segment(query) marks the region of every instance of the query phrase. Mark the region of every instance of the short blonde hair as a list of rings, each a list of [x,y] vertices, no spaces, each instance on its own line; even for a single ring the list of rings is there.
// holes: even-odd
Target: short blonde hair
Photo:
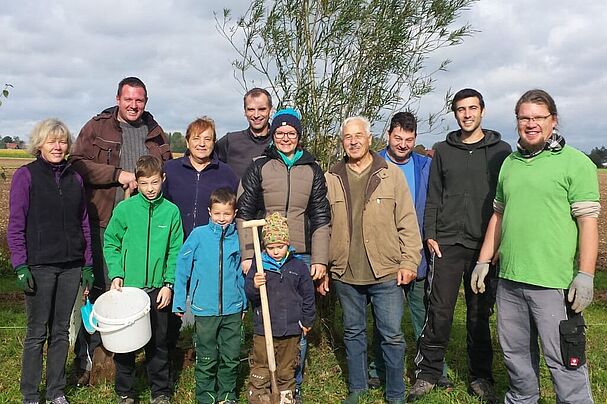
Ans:
[[[39,156],[42,145],[46,142],[48,138],[53,136],[57,138],[65,139],[67,140],[68,148],[67,153],[69,153],[73,142],[71,134],[69,130],[65,124],[57,119],[53,118],[49,118],[37,123],[31,132],[29,144],[27,151],[34,156]]]

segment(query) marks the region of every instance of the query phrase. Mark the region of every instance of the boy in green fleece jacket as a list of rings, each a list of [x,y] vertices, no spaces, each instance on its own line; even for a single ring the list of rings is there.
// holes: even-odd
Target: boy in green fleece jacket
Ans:
[[[136,168],[137,194],[119,203],[114,210],[104,235],[104,255],[107,265],[111,288],[119,290],[124,286],[141,288],[148,293],[151,303],[151,316],[152,337],[145,347],[147,370],[153,404],[170,404],[169,366],[167,340],[168,317],[175,275],[176,259],[182,244],[183,234],[179,210],[174,204],[163,198],[161,191],[164,174],[161,160],[152,156],[141,156],[137,162]],[[135,373],[135,352],[113,355],[116,367],[115,390],[119,397],[119,403],[134,403],[137,395],[134,389]]]

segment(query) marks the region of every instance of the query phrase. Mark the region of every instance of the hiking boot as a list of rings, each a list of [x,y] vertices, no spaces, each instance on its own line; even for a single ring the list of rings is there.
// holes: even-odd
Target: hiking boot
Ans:
[[[135,404],[135,400],[133,398],[126,396],[119,396],[117,403],[120,404]]]
[[[346,399],[341,402],[341,404],[358,404],[361,398],[366,392],[366,390],[361,390],[363,391],[357,391],[349,393],[348,397]]]
[[[49,404],[69,404],[69,403],[65,396],[61,396],[49,401],[47,399],[46,403]]]
[[[237,404],[236,400],[223,400],[225,401],[220,401],[219,404]]]
[[[447,376],[442,375],[439,379],[436,384],[436,386],[449,392],[453,391],[454,387],[454,385],[449,379]]]
[[[433,389],[435,385],[427,381],[421,379],[417,379],[415,383],[411,388],[407,400],[408,402],[412,402],[417,400],[428,393]]]
[[[293,396],[293,392],[290,390],[283,390],[285,391],[280,391],[280,404],[292,404],[294,403]]]
[[[381,379],[378,377],[369,377],[368,380],[368,385],[370,389],[376,389],[381,387]]]
[[[168,396],[164,395],[160,395],[150,400],[150,404],[170,404],[170,399]]]
[[[88,385],[90,380],[90,371],[88,370],[80,370],[78,376],[76,383],[77,388],[78,387],[84,387]]]
[[[295,390],[293,397],[294,403],[295,404],[303,404],[303,401],[301,392],[300,388],[296,387]]]
[[[476,379],[470,383],[468,390],[469,393],[477,397],[483,401],[492,404],[498,402],[497,397],[492,383],[487,380],[483,379]]]

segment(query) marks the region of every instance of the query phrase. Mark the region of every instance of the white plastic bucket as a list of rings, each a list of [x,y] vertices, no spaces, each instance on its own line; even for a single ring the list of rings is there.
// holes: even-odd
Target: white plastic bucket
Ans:
[[[104,293],[95,301],[90,317],[90,322],[95,330],[99,331],[104,347],[109,351],[116,353],[124,353],[136,351],[145,345],[151,339],[150,302],[148,294],[141,289],[132,287],[122,287],[121,291],[111,290]]]

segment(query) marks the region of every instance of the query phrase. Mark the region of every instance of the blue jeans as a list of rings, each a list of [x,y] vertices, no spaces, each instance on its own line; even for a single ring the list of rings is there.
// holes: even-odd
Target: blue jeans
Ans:
[[[25,298],[27,317],[27,332],[23,347],[23,351],[20,387],[24,401],[38,402],[39,398],[38,387],[41,380],[43,351],[43,347],[47,342],[46,377],[46,398],[50,401],[63,395],[66,383],[65,372],[65,367],[69,346],[68,340],[70,316],[77,296],[81,275],[81,266],[56,264],[31,266],[30,270],[35,283],[35,293],[26,293]]]
[[[385,364],[386,376],[386,400],[399,400],[404,399],[405,391],[405,385],[403,377],[404,367],[405,341],[401,326],[404,307],[404,289],[396,285],[396,279],[386,282],[370,285],[352,285],[338,281],[334,281],[334,287],[337,293],[343,312],[344,340],[348,370],[348,385],[350,393],[366,390],[368,386],[367,369],[367,338],[366,334],[367,322],[367,298],[374,308],[373,313],[380,337],[380,346]]]
[[[411,324],[416,341],[419,337],[424,326],[426,311],[424,300],[425,296],[425,279],[421,280],[416,280],[404,287],[405,295],[409,308]],[[369,365],[369,377],[378,377],[383,384],[385,377],[383,358],[378,342],[380,338],[374,322],[373,350],[376,358]],[[444,362],[442,376],[447,377],[448,368],[446,362]],[[412,370],[415,370],[414,365]]]

